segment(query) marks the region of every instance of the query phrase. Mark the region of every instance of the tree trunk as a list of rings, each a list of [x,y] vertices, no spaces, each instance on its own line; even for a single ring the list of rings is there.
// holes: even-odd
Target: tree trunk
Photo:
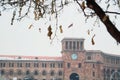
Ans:
[[[97,15],[97,17],[98,15],[100,19],[104,24],[107,29],[107,30],[114,39],[119,43],[120,43],[120,32],[115,26],[109,19],[109,18],[101,8],[95,1],[96,0],[86,0],[87,4],[87,6],[93,10],[94,10]]]

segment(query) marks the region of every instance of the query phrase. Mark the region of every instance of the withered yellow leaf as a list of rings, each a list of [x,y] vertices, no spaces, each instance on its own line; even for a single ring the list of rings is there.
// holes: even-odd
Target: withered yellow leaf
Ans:
[[[31,29],[33,27],[32,23],[28,28],[29,29]]]
[[[95,34],[94,34],[91,41],[93,46],[94,44],[95,46],[95,41],[94,40]]]
[[[61,33],[63,33],[62,25],[59,26],[60,32]]]

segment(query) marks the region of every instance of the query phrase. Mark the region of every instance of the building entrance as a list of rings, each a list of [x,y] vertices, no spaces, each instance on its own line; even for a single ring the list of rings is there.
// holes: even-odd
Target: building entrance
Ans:
[[[70,76],[70,80],[80,80],[79,77],[80,76],[76,73],[72,73]]]

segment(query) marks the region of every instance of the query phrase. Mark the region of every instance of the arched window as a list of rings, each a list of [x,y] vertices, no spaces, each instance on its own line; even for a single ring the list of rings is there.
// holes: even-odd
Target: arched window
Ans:
[[[22,75],[22,71],[20,70],[18,70],[17,73],[18,75]]]
[[[5,74],[5,70],[1,70],[1,75],[4,75]]]
[[[56,79],[59,80],[63,80],[60,78]]]
[[[42,76],[43,74],[44,76],[48,74],[47,73],[44,69],[42,72]]]
[[[58,74],[60,76],[64,75],[63,74],[62,71],[59,71]]]
[[[110,69],[107,69],[106,74],[109,79],[110,76]]]
[[[34,73],[34,75],[38,75],[39,74],[37,70],[35,70]]]
[[[12,71],[11,69],[9,72],[9,75],[13,75],[14,73],[13,69]]]
[[[30,71],[28,69],[26,72],[26,75],[29,75],[30,73]]]
[[[52,70],[50,73],[51,76],[54,76],[55,72]]]

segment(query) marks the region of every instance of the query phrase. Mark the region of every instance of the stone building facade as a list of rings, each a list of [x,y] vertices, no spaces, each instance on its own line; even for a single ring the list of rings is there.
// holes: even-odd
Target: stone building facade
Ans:
[[[84,47],[84,39],[78,38],[64,38],[61,43],[62,43],[62,49],[61,54],[63,55],[59,57],[55,57],[37,56],[20,56],[0,55],[0,80],[120,80],[120,55],[116,55],[105,53],[101,51],[97,50],[85,50]]]

